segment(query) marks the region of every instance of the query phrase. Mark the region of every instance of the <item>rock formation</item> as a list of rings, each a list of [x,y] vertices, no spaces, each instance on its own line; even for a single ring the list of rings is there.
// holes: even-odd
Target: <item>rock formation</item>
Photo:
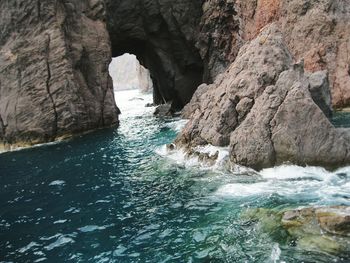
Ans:
[[[117,122],[118,110],[114,102],[111,80],[108,74],[108,65],[112,58],[127,53],[135,54],[143,65],[150,70],[154,86],[154,100],[156,104],[171,103],[172,112],[180,109],[190,101],[195,90],[203,82],[209,84],[200,87],[202,91],[229,84],[223,78],[234,79],[228,73],[236,74],[232,68],[227,74],[226,69],[240,57],[247,42],[257,37],[261,29],[273,22],[279,29],[288,55],[277,58],[282,65],[271,66],[276,74],[291,68],[281,60],[293,57],[294,62],[304,59],[305,70],[310,73],[328,71],[333,107],[350,106],[350,31],[350,6],[346,0],[180,0],[49,0],[45,1],[33,0],[5,0],[0,2],[0,141],[9,144],[31,144],[55,140],[60,137],[111,125]],[[227,144],[235,123],[243,121],[263,89],[253,92],[248,87],[246,94],[240,90],[241,100],[225,101],[224,114],[218,117],[223,122],[217,127],[218,133],[210,131],[204,139],[220,145]],[[311,88],[312,97],[322,110],[329,116],[328,91],[319,89],[328,85],[327,80],[320,75],[313,75],[305,80]],[[254,80],[264,82],[263,87],[276,84],[278,76],[262,70],[265,75]],[[238,120],[228,119],[233,113],[235,108]],[[221,89],[207,93],[218,93]],[[241,82],[242,91],[246,85]]]
[[[106,0],[107,6],[107,23],[110,34],[113,54],[114,57],[127,53],[135,54],[140,62],[150,71],[154,86],[154,100],[156,104],[171,102],[174,109],[181,109],[185,104],[189,102],[197,86],[202,83],[204,67],[203,62],[195,45],[198,34],[198,27],[202,12],[202,5],[201,1],[195,0],[185,0],[177,1],[161,0],[157,1],[151,0]]]
[[[111,57],[108,33],[104,21],[104,6],[94,1],[53,1],[16,0],[16,1],[0,1],[0,136],[0,140],[6,147],[10,145],[27,145],[52,141],[62,136],[66,136],[116,124],[118,120],[118,110],[115,104],[111,80],[108,74],[108,65]]]
[[[310,75],[305,73],[303,63],[293,65],[293,60],[283,39],[282,33],[278,29],[277,25],[271,24],[254,40],[242,47],[234,63],[213,84],[200,86],[194,95],[192,101],[184,108],[184,116],[190,117],[190,121],[176,140],[177,146],[187,148],[190,152],[198,146],[209,144],[216,146],[230,146],[230,159],[234,163],[259,169],[280,164],[287,161],[303,165],[321,165],[330,167],[350,163],[350,140],[342,131],[335,129],[326,116],[330,111],[329,99],[323,90],[328,90],[327,73],[319,72]]]
[[[241,21],[242,39],[247,40],[252,39],[258,34],[260,29],[272,22],[277,22],[283,35],[285,41],[296,60],[305,59],[305,70],[312,72],[323,70],[328,70],[330,77],[331,88],[333,100],[333,105],[337,107],[350,106],[350,40],[350,7],[349,2],[340,0],[241,0],[237,0],[236,4],[240,14]]]
[[[109,66],[109,73],[112,78],[113,82],[114,91],[127,90],[134,89],[138,89],[142,92],[151,92],[153,88],[153,84],[150,75],[149,71],[141,65],[134,55],[129,54],[125,54],[117,58],[113,58],[111,63]]]

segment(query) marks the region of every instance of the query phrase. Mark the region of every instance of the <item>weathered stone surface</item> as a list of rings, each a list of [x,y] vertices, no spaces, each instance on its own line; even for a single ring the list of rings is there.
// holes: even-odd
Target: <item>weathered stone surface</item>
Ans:
[[[3,145],[28,145],[45,142],[52,141],[61,137],[115,124],[118,120],[118,110],[115,105],[111,82],[108,73],[108,66],[110,59],[109,36],[103,21],[104,3],[100,1],[51,1],[16,0],[16,1],[0,1],[0,113],[1,125],[0,140]]]
[[[294,58],[294,62],[305,58],[305,70],[312,72],[327,70],[329,74],[333,106],[340,107],[350,105],[350,56],[350,6],[347,1],[337,0],[199,0],[81,0],[53,0],[43,1],[5,0],[0,3],[0,103],[0,137],[7,143],[25,142],[29,144],[54,140],[61,136],[106,126],[117,122],[117,109],[114,104],[111,83],[107,71],[112,49],[113,57],[128,52],[135,54],[150,71],[154,84],[154,97],[156,104],[171,102],[176,110],[182,108],[191,98],[197,86],[203,82],[209,83],[208,89],[213,89],[220,84],[230,86],[228,81],[219,76],[235,61],[239,53],[244,53],[244,44],[257,36],[263,27],[273,22],[279,27],[283,39]],[[245,81],[250,78],[249,73],[239,85],[241,92],[240,97],[212,102],[208,107],[225,107],[226,112],[209,118],[220,119],[221,123],[214,129],[198,130],[203,135],[195,136],[196,144],[211,141],[220,145],[227,144],[233,127],[242,122],[250,114],[246,109],[255,105],[255,95],[260,93],[271,81],[273,86],[281,69],[276,66],[273,73],[261,70],[265,75],[255,79],[262,90],[244,97],[243,91],[253,89],[245,87]],[[311,90],[316,102],[325,113],[329,103],[325,88],[327,83],[316,83]],[[204,96],[221,97],[215,91]],[[240,74],[229,69],[230,74]],[[313,86],[313,78],[308,81]],[[262,44],[266,41],[260,38]],[[234,119],[226,117],[233,115]]]
[[[323,70],[328,70],[330,77],[333,105],[336,107],[342,107],[350,104],[350,76],[349,72],[350,58],[350,6],[347,1],[337,0],[257,0],[237,0],[237,8],[241,22],[240,27],[242,32],[241,36],[245,40],[253,39],[263,27],[272,22],[277,22],[282,32],[287,45],[297,60],[305,58],[305,70],[313,72]]]
[[[154,115],[161,117],[169,117],[173,116],[174,113],[172,109],[171,103],[168,103],[160,105],[155,109]]]
[[[312,97],[309,88],[316,88],[318,82],[320,87],[327,86],[327,82],[321,77],[326,73],[316,73],[308,77],[304,72],[304,67],[303,63],[292,65],[292,58],[277,26],[273,24],[268,27],[255,39],[250,43],[241,48],[236,60],[223,75],[209,88],[202,87],[194,97],[192,102],[186,108],[186,115],[191,117],[189,122],[176,140],[176,145],[193,148],[199,145],[210,144],[217,146],[230,146],[230,156],[233,163],[244,165],[258,169],[275,165],[287,161],[303,165],[314,165],[333,166],[342,165],[350,162],[350,143],[347,137],[340,131],[334,128]],[[325,90],[328,88],[320,88],[318,90]],[[322,79],[320,83],[315,80]]]

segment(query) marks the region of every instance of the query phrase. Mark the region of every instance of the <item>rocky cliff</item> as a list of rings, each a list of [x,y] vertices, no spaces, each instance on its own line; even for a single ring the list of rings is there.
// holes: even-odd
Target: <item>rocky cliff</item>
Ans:
[[[114,102],[111,80],[108,74],[108,65],[112,57],[128,52],[136,55],[142,64],[149,69],[154,85],[154,99],[156,103],[168,102],[174,110],[180,109],[191,100],[193,94],[199,85],[205,81],[212,90],[219,86],[221,72],[227,78],[232,79],[232,65],[249,41],[256,39],[262,29],[272,23],[277,27],[292,64],[304,58],[305,75],[320,71],[328,71],[333,107],[344,107],[350,105],[350,72],[349,41],[350,7],[347,1],[337,0],[179,0],[36,0],[1,1],[0,40],[0,140],[7,144],[31,144],[55,140],[59,137],[107,126],[117,123],[118,110]],[[238,105],[234,99],[232,103],[242,109],[243,118],[255,101],[253,97],[248,97]],[[224,135],[216,139],[228,142],[228,131],[233,131],[234,120],[228,120],[222,129]],[[281,69],[276,69],[274,77],[267,72],[268,83],[276,84]],[[313,78],[302,78],[304,85],[312,85]],[[233,105],[220,105],[224,113]],[[265,60],[277,60],[267,54]],[[326,102],[321,99],[317,104],[322,108],[321,104]],[[290,66],[284,66],[283,70],[288,70]]]
[[[256,38],[242,47],[239,52],[236,59],[224,74],[220,75],[213,84],[200,86],[191,101],[184,109],[184,116],[191,119],[175,142],[177,146],[185,148],[189,155],[198,155],[198,146],[208,145],[223,146],[230,146],[229,152],[232,163],[251,167],[259,169],[280,164],[287,161],[302,165],[318,165],[333,167],[350,163],[350,137],[341,130],[334,128],[327,117],[331,110],[328,77],[327,72],[317,72],[312,74],[305,72],[304,63],[295,64],[277,24],[270,24]]]
[[[103,19],[104,15],[104,7],[96,4],[95,1],[62,1],[48,0],[44,1],[24,0],[0,1],[0,132],[0,140],[6,148],[11,145],[28,145],[56,140],[60,137],[112,125],[118,122],[118,110],[114,101],[112,86],[107,70],[111,55],[108,33]]]
[[[330,78],[330,84],[332,95],[332,104],[338,108],[350,106],[350,5],[347,1],[337,0],[237,0],[205,0],[203,6],[203,13],[196,45],[199,49],[202,57],[207,63],[207,67],[211,73],[211,77],[215,76],[223,71],[228,65],[234,61],[242,45],[256,37],[262,28],[271,23],[277,23],[285,41],[296,62],[304,58],[305,64],[305,69],[310,72],[315,72],[321,70],[328,70]]]

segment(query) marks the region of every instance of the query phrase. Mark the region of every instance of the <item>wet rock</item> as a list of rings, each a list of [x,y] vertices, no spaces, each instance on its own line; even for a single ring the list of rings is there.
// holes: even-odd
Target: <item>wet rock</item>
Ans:
[[[168,151],[172,151],[176,149],[176,145],[172,143],[171,144],[167,144],[166,147]]]
[[[171,117],[173,116],[173,112],[171,103],[166,103],[168,104],[163,104],[156,107],[154,114],[155,115],[161,117]]]
[[[350,211],[348,206],[337,206],[335,207],[313,207],[291,210],[278,211],[270,209],[256,208],[258,209],[249,209],[240,215],[243,221],[257,223],[260,230],[271,235],[271,237],[279,239],[283,238],[287,241],[295,244],[301,249],[310,251],[315,250],[336,254],[348,252],[350,248],[350,224],[349,219]]]
[[[148,103],[144,106],[147,107],[152,107],[157,106],[153,103]]]
[[[320,249],[320,250],[332,253],[338,253],[342,251],[348,251],[350,248],[350,239],[345,237],[350,237],[350,209],[346,206],[339,206],[337,207],[309,208],[287,211],[283,213],[282,222],[283,227],[285,228],[292,237],[296,238],[299,246],[305,249]]]
[[[217,146],[230,146],[230,158],[233,163],[259,169],[276,165],[286,162],[290,162],[301,165],[318,165],[333,167],[344,165],[350,162],[350,142],[343,132],[334,128],[322,110],[327,111],[328,98],[325,94],[327,90],[326,72],[315,73],[311,75],[305,73],[303,62],[293,64],[292,57],[284,41],[281,33],[276,25],[270,25],[254,40],[242,47],[235,61],[224,75],[207,88],[203,86],[194,97],[186,109],[192,112],[190,120],[175,142],[180,147],[191,148],[201,145],[211,144]],[[309,89],[310,87],[315,93],[313,98]],[[320,107],[316,104],[315,99],[319,103]]]
[[[185,156],[187,159],[196,158],[197,158],[199,162],[206,166],[214,166],[219,156],[219,151],[217,151],[214,153],[203,152],[199,150],[195,149],[189,149],[185,152]]]
[[[318,209],[315,211],[317,219],[321,228],[329,233],[333,234],[346,236],[350,236],[350,207],[332,207],[330,208],[322,208]]]

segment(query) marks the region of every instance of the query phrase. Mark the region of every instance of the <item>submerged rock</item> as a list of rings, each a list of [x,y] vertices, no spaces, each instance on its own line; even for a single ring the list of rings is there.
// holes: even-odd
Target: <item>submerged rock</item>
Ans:
[[[320,250],[329,253],[348,253],[350,250],[350,207],[346,206],[336,206],[332,207],[307,208],[292,210],[277,211],[269,209],[250,209],[241,215],[241,218],[246,221],[258,222],[261,231],[268,233],[274,238],[281,239],[286,239],[286,241],[294,243],[300,248],[306,250]]]
[[[305,73],[303,63],[294,64],[291,56],[279,30],[276,25],[270,25],[262,31],[260,35],[248,44],[242,47],[235,62],[228,68],[227,72],[218,78],[215,83],[207,86],[201,86],[190,103],[185,109],[185,116],[190,116],[190,120],[175,142],[178,146],[186,148],[193,148],[199,145],[230,146],[230,158],[233,163],[259,169],[276,165],[286,162],[290,162],[301,165],[320,165],[328,167],[333,167],[350,163],[350,142],[343,132],[335,128],[330,122],[324,112],[329,113],[330,107],[328,93],[329,89],[326,72],[320,72],[310,75]]]
[[[308,249],[319,249],[323,251],[336,253],[350,250],[350,207],[342,206],[337,207],[307,208],[287,211],[283,213],[282,222],[281,220],[282,225],[292,237],[296,238],[299,246]]]

